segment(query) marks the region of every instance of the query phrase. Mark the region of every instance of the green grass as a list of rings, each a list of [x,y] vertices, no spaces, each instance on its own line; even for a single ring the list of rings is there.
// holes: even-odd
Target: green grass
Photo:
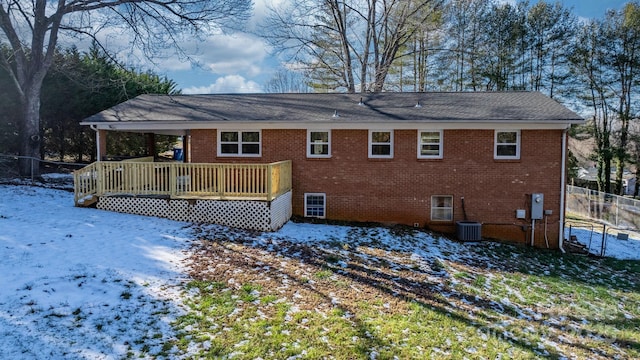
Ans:
[[[251,243],[219,242],[211,245],[213,255],[218,251],[228,259],[231,248],[236,256],[229,261],[229,269],[242,270],[243,282],[229,285],[229,273],[223,269],[204,280],[195,280],[186,285],[188,312],[172,324],[179,334],[165,349],[176,346],[193,358],[280,359],[295,356],[302,359],[334,358],[339,359],[406,359],[497,358],[524,359],[572,357],[593,359],[640,358],[640,267],[638,262],[596,259],[499,244],[483,244],[467,247],[452,245],[440,239],[443,256],[422,259],[429,266],[415,266],[412,251],[432,245],[411,238],[412,233],[401,233],[402,239],[416,245],[408,251],[373,248],[371,243],[384,248],[383,235],[378,228],[369,239],[365,231],[353,231],[353,238],[300,250],[304,245],[285,244],[269,253]],[[268,273],[254,269],[250,260],[258,257],[273,270]],[[323,245],[341,256],[323,256]],[[335,268],[338,259],[350,261],[347,268]],[[212,255],[213,262],[220,265],[220,259]],[[285,266],[281,260],[284,256],[290,257]]]

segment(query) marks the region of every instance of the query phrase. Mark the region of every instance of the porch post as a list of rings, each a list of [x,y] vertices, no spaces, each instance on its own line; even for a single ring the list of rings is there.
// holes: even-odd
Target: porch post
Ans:
[[[151,156],[156,157],[156,147],[155,134],[153,133],[145,133],[147,152],[147,156]]]
[[[190,130],[186,130],[184,135],[183,136],[183,162],[187,163],[191,163],[191,139]]]
[[[96,137],[97,161],[102,161],[105,157],[106,159],[107,151],[107,131],[102,129],[97,131],[96,132]]]

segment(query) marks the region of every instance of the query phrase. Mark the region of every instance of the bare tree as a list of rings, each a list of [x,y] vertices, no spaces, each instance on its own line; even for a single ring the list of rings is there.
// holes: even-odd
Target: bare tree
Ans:
[[[570,60],[572,72],[580,90],[577,96],[592,113],[593,117],[589,120],[587,125],[589,133],[593,136],[595,143],[595,158],[597,165],[597,176],[598,190],[611,193],[611,164],[613,157],[611,142],[612,125],[613,119],[611,101],[612,93],[610,89],[611,83],[606,65],[607,59],[606,35],[601,21],[590,21],[589,23],[582,25],[578,31],[575,45]]]
[[[640,132],[631,137],[631,141],[633,145],[632,149],[632,158],[631,162],[635,167],[635,184],[632,195],[636,198],[639,196],[640,190]]]
[[[483,19],[482,40],[480,68],[483,76],[486,80],[486,90],[504,91],[509,90],[522,90],[523,85],[517,83],[517,79],[521,77],[521,68],[518,61],[522,59],[523,45],[525,21],[523,3],[518,3],[517,7],[506,3],[492,5],[490,10]]]
[[[442,42],[442,36],[438,30],[441,25],[441,16],[436,16],[433,20],[425,24],[417,24],[417,32],[413,35],[410,43],[405,49],[405,57],[401,60],[408,59],[406,63],[402,60],[400,70],[405,65],[409,67],[409,73],[406,79],[401,77],[400,81],[404,85],[400,87],[402,92],[405,84],[412,87],[413,92],[423,92],[427,91],[429,80],[429,76],[437,72],[430,72],[430,68],[435,52]]]
[[[289,53],[296,61],[307,64],[309,70],[316,79],[331,90],[343,88],[352,93],[356,91],[356,74],[359,70],[360,91],[382,91],[389,71],[393,64],[400,56],[400,49],[412,42],[413,35],[420,28],[415,25],[425,22],[443,4],[444,0],[294,0],[286,7],[273,9],[265,25],[268,30],[264,36],[279,51]],[[367,83],[367,77],[372,77],[372,85],[370,89]]]
[[[631,2],[626,4],[621,12],[609,12],[606,17],[605,30],[608,35],[613,75],[617,106],[616,112],[620,123],[619,130],[618,143],[614,150],[614,157],[616,165],[615,191],[618,195],[623,195],[623,172],[627,162],[630,131],[630,123],[640,109],[635,103],[638,95],[638,81],[640,81],[640,4]]]
[[[575,16],[558,2],[552,4],[540,1],[529,9],[527,15],[527,36],[530,48],[529,64],[530,68],[530,89],[534,91],[542,91],[546,85],[550,97],[554,97],[557,87],[565,75],[563,70],[567,68],[568,51],[565,50],[573,40],[577,21]]]
[[[309,86],[306,84],[305,79],[298,73],[284,68],[278,70],[273,76],[273,77],[266,82],[263,90],[268,93],[305,93],[309,92]]]
[[[267,30],[260,34],[276,48],[279,52],[289,54],[290,60],[304,66],[312,81],[311,86],[326,91],[342,88],[351,93],[355,92],[355,80],[352,55],[353,57],[350,30],[355,27],[352,7],[347,6],[346,2],[334,0],[293,0],[284,3],[278,8],[272,8],[270,15],[266,20],[264,26]]]
[[[587,85],[590,92],[583,97],[587,101],[594,116],[591,129],[596,143],[595,152],[598,170],[598,184],[601,191],[623,194],[623,174],[625,166],[628,165],[632,138],[635,134],[630,126],[632,121],[636,121],[640,108],[635,100],[638,96],[640,79],[640,6],[636,3],[629,3],[620,11],[609,11],[603,19],[582,26],[579,31],[572,60],[575,79]],[[611,189],[611,162],[615,162],[615,189]]]
[[[0,0],[0,41],[6,41],[10,48],[9,56],[0,51],[0,65],[6,68],[20,99],[20,155],[40,158],[41,137],[40,132],[40,98],[43,80],[51,66],[58,42],[64,32],[74,36],[89,37],[97,41],[99,32],[113,26],[125,27],[131,36],[132,46],[138,47],[149,57],[156,55],[158,50],[171,46],[179,47],[183,34],[193,35],[220,26],[232,25],[232,21],[246,19],[252,7],[250,0],[45,0]],[[25,161],[21,166],[22,173],[29,173],[29,163]]]
[[[487,0],[451,0],[447,5],[444,12],[445,22],[444,31],[446,35],[446,41],[445,46],[449,46],[449,51],[443,51],[440,56],[443,69],[452,69],[451,73],[447,70],[442,71],[451,77],[453,90],[459,91],[470,90],[476,91],[481,90],[482,78],[479,63],[479,58],[481,54],[483,23],[490,9],[491,1]]]
[[[434,12],[440,11],[443,4],[443,0],[421,0],[419,1],[393,0],[382,2],[382,6],[380,10],[380,14],[371,26],[373,30],[373,44],[375,72],[373,91],[378,92],[382,91],[389,71],[393,64],[400,56],[400,49],[410,44],[414,36],[421,29],[416,25],[428,23]]]

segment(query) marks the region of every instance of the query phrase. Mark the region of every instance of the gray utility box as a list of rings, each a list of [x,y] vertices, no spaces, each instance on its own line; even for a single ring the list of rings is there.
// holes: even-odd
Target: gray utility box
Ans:
[[[456,221],[456,233],[458,240],[463,241],[478,241],[482,240],[482,236],[481,231],[482,224],[478,222],[470,221]]]
[[[532,220],[536,220],[543,219],[544,205],[544,194],[540,193],[533,193],[531,196],[531,218]]]

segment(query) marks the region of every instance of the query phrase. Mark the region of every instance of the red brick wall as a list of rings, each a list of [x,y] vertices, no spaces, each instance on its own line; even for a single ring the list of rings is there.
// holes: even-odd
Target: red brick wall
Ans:
[[[216,132],[215,130],[190,130],[191,161],[194,163],[210,163],[217,162],[216,157],[216,149],[217,145]]]
[[[443,159],[431,160],[417,159],[417,130],[394,130],[394,159],[368,159],[368,130],[332,130],[331,139],[332,157],[328,159],[310,159],[306,157],[307,130],[262,130],[262,156],[258,158],[233,158],[216,156],[216,130],[192,130],[192,162],[257,162],[264,163],[292,159],[293,173],[293,212],[297,215],[304,215],[304,192],[327,193],[327,218],[338,220],[367,221],[424,226],[437,231],[455,232],[455,221],[464,219],[462,196],[468,220],[483,222],[483,236],[523,243],[530,242],[530,198],[532,193],[544,193],[544,209],[553,210],[547,221],[547,237],[551,247],[557,247],[560,206],[561,147],[562,130],[521,130],[521,160],[494,160],[494,130],[444,130]],[[454,199],[454,222],[434,222],[430,221],[431,195],[451,195]],[[545,246],[544,220],[538,220],[535,229],[535,242],[537,246]],[[516,209],[526,209],[527,220],[518,220],[515,216]]]

